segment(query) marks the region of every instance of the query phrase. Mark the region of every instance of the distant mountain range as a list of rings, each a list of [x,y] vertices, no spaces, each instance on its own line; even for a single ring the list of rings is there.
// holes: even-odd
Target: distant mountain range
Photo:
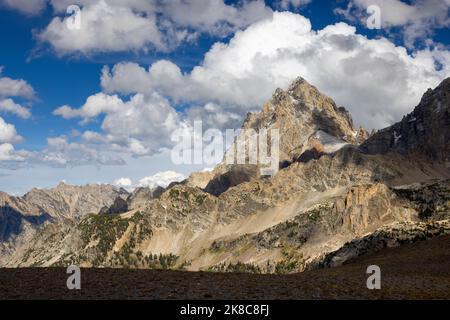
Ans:
[[[243,124],[242,129],[278,129],[280,134],[280,169],[274,176],[261,176],[257,165],[230,165],[222,162],[213,171],[195,173],[181,183],[174,183],[163,189],[138,188],[131,193],[108,185],[71,186],[63,184],[49,190],[34,189],[21,198],[0,193],[0,266],[14,267],[37,266],[65,266],[73,263],[87,267],[171,268],[175,269],[283,273],[297,272],[309,269],[338,265],[354,257],[375,252],[385,247],[450,233],[450,78],[445,80],[436,88],[426,92],[418,106],[398,123],[370,135],[363,127],[355,128],[350,113],[303,79],[299,78],[285,91],[278,89],[259,113],[249,113]]]

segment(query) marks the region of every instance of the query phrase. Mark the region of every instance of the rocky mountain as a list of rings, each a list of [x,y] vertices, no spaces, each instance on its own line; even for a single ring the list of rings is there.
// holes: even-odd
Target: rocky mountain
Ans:
[[[243,127],[257,130],[275,128],[280,131],[280,169],[274,176],[261,176],[257,165],[220,164],[213,171],[194,174],[187,181],[169,186],[166,190],[139,189],[130,195],[115,195],[100,215],[92,214],[80,218],[43,224],[42,230],[1,264],[8,266],[60,266],[74,263],[84,266],[99,266],[229,271],[239,270],[288,273],[326,265],[332,254],[355,240],[374,235],[370,243],[384,243],[383,231],[391,225],[397,226],[391,237],[393,245],[401,243],[400,235],[412,225],[434,228],[436,221],[450,219],[450,170],[444,160],[449,155],[447,147],[429,156],[434,133],[448,134],[448,126],[438,129],[449,122],[449,104],[446,91],[449,79],[432,91],[428,91],[413,113],[424,128],[434,127],[431,131],[414,131],[405,120],[369,137],[363,128],[356,129],[348,112],[299,77],[286,91],[277,90],[270,101],[265,104],[261,112],[248,115]],[[392,135],[403,126],[404,148],[399,142],[380,147],[384,138]],[[382,246],[378,245],[354,252],[372,252]],[[443,229],[432,234],[445,234],[447,229]],[[439,136],[435,141],[438,146],[442,142]],[[439,119],[432,115],[439,110]],[[356,254],[344,254],[350,257]]]
[[[261,112],[248,114],[242,126],[241,136],[237,138],[248,141],[247,132],[252,129],[258,134],[262,129],[279,131],[279,156],[280,166],[284,167],[297,160],[305,162],[312,158],[317,158],[323,154],[331,154],[346,145],[358,145],[368,137],[367,131],[363,127],[355,128],[350,113],[343,107],[337,107],[336,103],[302,78],[298,77],[286,90],[277,89],[271,99],[264,104]],[[218,195],[227,189],[242,182],[260,178],[260,167],[256,165],[230,165],[223,162],[210,173],[211,179],[204,189],[210,193]],[[227,153],[238,153],[234,143]]]
[[[261,112],[248,114],[242,129],[253,129],[257,131],[263,128],[270,129],[278,129],[280,133],[280,161],[291,161],[299,157],[307,150],[315,147],[314,140],[323,145],[324,150],[331,152],[335,151],[344,144],[358,144],[367,138],[367,133],[363,128],[355,129],[350,113],[343,107],[337,107],[336,103],[302,78],[297,78],[286,91],[277,89],[271,100],[265,103]]]
[[[24,201],[32,205],[39,207],[41,211],[46,213],[55,218],[79,218],[89,213],[97,213],[103,206],[111,206],[118,197],[126,199],[130,193],[123,189],[118,189],[110,185],[105,184],[101,185],[96,184],[92,185],[79,186],[69,185],[61,182],[57,187],[50,189],[33,189],[22,197]]]
[[[118,189],[109,185],[96,185],[76,186],[60,183],[57,187],[50,189],[34,189],[21,197],[16,197],[10,196],[4,193],[0,193],[0,264],[8,260],[10,255],[20,249],[23,245],[27,245],[29,241],[45,224],[64,223],[68,220],[80,219],[90,213],[96,213],[104,206],[111,206],[117,198],[128,197],[128,192],[122,189]]]

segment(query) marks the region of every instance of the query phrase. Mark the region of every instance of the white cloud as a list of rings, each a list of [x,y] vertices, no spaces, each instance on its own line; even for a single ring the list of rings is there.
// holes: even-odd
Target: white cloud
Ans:
[[[146,52],[150,50],[168,51],[176,47],[182,42],[195,40],[199,33],[207,33],[220,36],[224,36],[238,29],[243,28],[258,20],[268,17],[272,14],[272,10],[261,0],[246,0],[236,5],[225,4],[223,0],[177,0],[164,2],[153,0],[146,1],[142,0],[97,0],[93,1],[81,0],[76,2],[81,6],[81,28],[77,30],[71,30],[66,26],[66,22],[70,17],[55,17],[47,27],[37,33],[37,39],[42,43],[49,43],[58,55],[77,54],[87,55],[104,52],[141,51]],[[56,14],[60,15],[65,13],[66,8],[74,3],[67,0],[52,0],[51,2]]]
[[[137,184],[138,187],[147,187],[154,188],[158,186],[164,187],[164,188],[168,186],[170,183],[175,182],[179,182],[187,178],[186,177],[185,175],[174,171],[162,171],[164,172],[159,172],[151,176],[145,177],[139,180]]]
[[[39,15],[46,6],[47,2],[47,0],[0,0],[0,6],[2,6],[11,9],[16,10],[28,15]]]
[[[231,128],[236,128],[241,126],[242,122],[242,115],[233,111],[223,107],[215,103],[208,103],[203,106],[193,106],[187,109],[185,113],[187,119],[189,123],[194,123],[192,122],[201,120],[205,131],[208,128],[215,128],[223,130]]]
[[[185,27],[189,27],[202,32],[220,35],[226,35],[239,29],[247,26],[257,21],[272,16],[272,10],[265,5],[264,1],[259,0],[245,1],[240,5],[235,6],[225,4],[223,0],[175,0],[166,2],[161,10],[164,15],[178,26]]]
[[[20,79],[16,80],[17,79],[12,79],[8,77],[0,77],[0,97],[20,97],[28,99],[33,99],[35,95],[34,89],[24,80]]]
[[[0,162],[3,161],[17,161],[22,162],[20,161],[25,161],[29,154],[27,151],[17,151],[15,150],[13,145],[9,143],[4,143],[0,144]]]
[[[152,46],[160,50],[165,49],[160,33],[156,24],[156,19],[154,15],[149,13],[145,15],[133,11],[133,9],[125,5],[112,5],[105,1],[96,1],[85,5],[81,10],[81,20],[80,29],[68,29],[66,22],[72,17],[67,17],[63,19],[56,16],[44,30],[37,34],[37,38],[42,42],[49,42],[58,55],[70,53],[90,54],[100,52],[109,52],[146,50]]]
[[[22,137],[17,134],[16,130],[14,125],[6,123],[3,118],[0,117],[0,143],[16,143],[21,141]]]
[[[164,60],[156,62],[147,69],[132,63],[118,63],[110,70],[105,68],[101,80],[104,91],[110,93],[118,92],[124,94],[140,92],[149,93],[155,91],[178,102],[190,102],[202,105],[213,103],[223,106],[223,111],[244,115],[248,110],[259,109],[278,87],[286,88],[290,82],[300,75],[350,110],[358,124],[362,124],[369,128],[381,128],[398,120],[418,103],[422,94],[430,87],[434,87],[450,73],[450,52],[439,48],[425,49],[409,55],[405,48],[397,46],[385,38],[370,39],[356,33],[356,29],[344,23],[329,26],[319,31],[311,30],[310,21],[300,15],[288,12],[274,13],[273,18],[255,23],[243,31],[238,31],[228,44],[216,43],[205,56],[204,61],[185,75],[174,63]],[[440,70],[434,69],[436,60],[443,66]]]
[[[165,188],[169,186],[173,182],[179,182],[184,180],[187,178],[184,174],[168,170],[170,171],[165,171],[159,172],[153,175],[145,177],[136,181],[129,178],[120,178],[114,181],[113,185],[124,188],[131,191],[138,187],[145,187],[154,188],[159,186]]]
[[[365,10],[370,6],[375,5],[381,9],[381,18],[382,28],[387,28],[388,30],[393,27],[401,27],[405,42],[408,47],[413,47],[416,40],[425,38],[431,35],[436,28],[450,27],[450,17],[449,13],[450,7],[450,0],[417,0],[413,1],[409,4],[399,0],[351,0],[344,9],[340,8],[335,11],[351,21],[359,21],[365,25],[368,15]]]
[[[5,112],[9,113],[14,114],[24,119],[27,119],[31,117],[31,112],[26,108],[16,103],[11,99],[3,99],[5,100],[0,100],[0,112]]]
[[[132,183],[133,183],[131,179],[129,178],[119,178],[113,182],[113,185],[123,188],[127,189],[128,191],[131,187],[132,189]]]
[[[48,147],[40,152],[35,154],[32,160],[32,163],[40,163],[52,166],[59,167],[76,166],[92,164],[95,165],[123,165],[125,162],[118,154],[104,150],[99,150],[93,145],[86,143],[82,143],[69,141],[67,137],[63,136],[47,138]]]
[[[82,107],[78,109],[74,109],[67,105],[62,106],[54,110],[53,114],[61,116],[65,119],[79,118],[83,118],[85,122],[103,113],[114,112],[120,110],[124,105],[123,101],[116,95],[110,96],[102,93],[98,93],[87,98],[86,102]]]
[[[104,117],[101,125],[102,133],[87,131],[82,134],[82,138],[85,142],[98,144],[100,148],[105,148],[113,151],[127,153],[137,156],[149,155],[160,151],[161,149],[170,145],[170,135],[180,124],[179,116],[166,99],[162,98],[159,94],[155,93],[147,95],[139,94],[133,95],[128,101],[124,101],[116,95],[110,96],[103,93],[99,93],[88,98],[85,104],[79,108],[75,109],[69,106],[63,106],[55,110],[54,114],[62,116],[67,119],[78,117],[82,118],[82,124],[102,114]]]

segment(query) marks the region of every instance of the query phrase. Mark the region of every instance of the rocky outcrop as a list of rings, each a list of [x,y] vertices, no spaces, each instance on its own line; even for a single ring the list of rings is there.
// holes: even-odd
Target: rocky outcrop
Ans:
[[[361,238],[357,238],[347,243],[341,248],[333,252],[327,254],[308,266],[308,269],[330,267],[334,267],[339,266],[350,260],[360,256],[372,254],[381,250],[387,247],[395,247],[400,245],[429,239],[438,236],[450,234],[450,220],[444,220],[435,222],[399,222],[382,227],[371,234]]]
[[[443,180],[439,181],[434,181],[423,183],[415,183],[411,185],[404,185],[393,188],[393,190],[398,196],[406,199],[412,203],[422,219],[435,220],[443,220],[450,219],[450,180]]]

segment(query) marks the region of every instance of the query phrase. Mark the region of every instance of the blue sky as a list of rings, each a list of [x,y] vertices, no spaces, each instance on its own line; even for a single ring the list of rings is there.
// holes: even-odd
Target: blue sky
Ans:
[[[52,187],[62,180],[75,184],[94,183],[111,183],[122,177],[134,185],[160,171],[176,171],[185,175],[204,166],[176,166],[170,163],[170,133],[179,126],[189,126],[191,121],[199,117],[209,126],[221,129],[238,126],[247,112],[259,109],[276,87],[285,87],[297,76],[303,76],[352,112],[356,122],[370,129],[389,125],[413,108],[424,91],[450,75],[449,1],[371,1],[359,0],[341,1],[297,0],[263,1],[174,1],[169,6],[150,0],[118,1],[114,0],[92,1],[41,0],[19,1],[0,0],[0,40],[3,44],[0,53],[0,100],[16,104],[8,110],[0,106],[0,185],[0,190],[21,195],[32,187]],[[77,4],[81,10],[81,30],[68,32],[64,29],[67,16],[64,9],[70,4]],[[367,5],[379,3],[381,26],[375,30],[367,29]],[[19,106],[32,112],[30,117],[18,115]],[[12,89],[17,87],[19,81],[23,85],[17,92]],[[401,91],[408,97],[395,97]],[[32,97],[27,93],[31,87],[34,93]]]

